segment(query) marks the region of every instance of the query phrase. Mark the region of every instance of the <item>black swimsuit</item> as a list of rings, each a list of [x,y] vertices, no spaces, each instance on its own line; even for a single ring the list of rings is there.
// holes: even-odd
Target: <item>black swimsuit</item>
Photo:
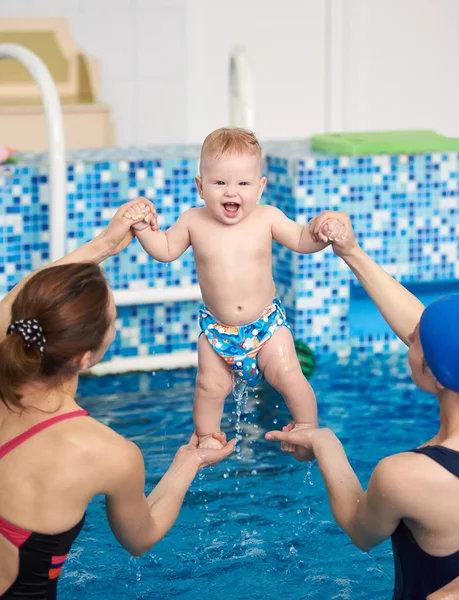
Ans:
[[[450,555],[441,557],[434,556],[427,553],[419,547],[411,532],[402,520],[392,536],[392,543],[395,565],[395,587],[393,600],[425,600],[428,595],[442,588],[459,576],[459,550]],[[428,446],[411,451],[416,453],[426,455],[459,478],[459,452],[440,446]]]
[[[66,532],[51,535],[33,532],[19,527],[0,517],[0,534],[18,548],[19,554],[19,569],[17,577],[10,587],[0,596],[0,600],[8,600],[12,599],[21,600],[31,599],[38,600],[55,600],[57,596],[57,582],[66,558],[72,544],[82,529],[84,521],[84,515],[79,523]],[[72,418],[87,415],[87,411],[79,410],[51,418],[33,427],[0,447],[0,459],[23,442],[39,432],[58,422]]]

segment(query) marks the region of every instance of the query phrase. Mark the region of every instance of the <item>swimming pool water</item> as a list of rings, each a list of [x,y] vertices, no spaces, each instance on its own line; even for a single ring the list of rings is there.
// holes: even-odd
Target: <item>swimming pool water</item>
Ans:
[[[271,389],[264,388],[250,393],[246,411],[242,414],[240,451],[218,466],[200,472],[185,499],[184,507],[173,530],[144,557],[133,559],[116,542],[106,523],[103,498],[96,498],[89,508],[84,529],[68,558],[60,583],[60,598],[67,600],[131,599],[140,600],[176,598],[190,600],[227,597],[233,600],[285,598],[289,600],[349,598],[354,599],[390,599],[393,586],[392,556],[389,541],[367,554],[355,548],[333,522],[317,465],[300,464],[263,438],[265,431],[288,422],[288,413],[280,397]],[[317,394],[321,425],[332,427],[342,440],[352,464],[365,485],[376,462],[388,454],[414,447],[434,434],[437,423],[436,400],[416,389],[409,377],[404,356],[359,359],[354,357],[345,362],[332,359],[320,363],[311,381]],[[187,440],[192,430],[192,404],[195,371],[182,371],[82,379],[79,386],[80,404],[95,417],[138,444],[145,455],[148,492],[165,471],[178,447]],[[236,405],[231,396],[226,402],[223,426],[229,437],[234,436]]]

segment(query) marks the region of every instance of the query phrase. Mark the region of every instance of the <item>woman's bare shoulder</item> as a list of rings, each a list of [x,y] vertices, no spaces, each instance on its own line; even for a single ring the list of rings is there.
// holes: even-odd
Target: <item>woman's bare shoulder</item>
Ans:
[[[142,455],[137,445],[120,435],[110,427],[93,418],[74,419],[70,429],[60,436],[60,441],[57,446],[61,455],[60,459],[63,464],[72,465],[72,480],[76,478],[80,483],[80,487],[84,489],[84,495],[89,499],[97,495],[110,493],[131,476],[144,477],[144,467]]]

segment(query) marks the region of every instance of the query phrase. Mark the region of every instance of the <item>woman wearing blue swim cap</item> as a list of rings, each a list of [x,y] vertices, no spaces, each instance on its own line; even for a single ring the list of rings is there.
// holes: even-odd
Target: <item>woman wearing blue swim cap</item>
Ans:
[[[332,512],[337,524],[348,534],[355,545],[366,552],[387,538],[392,537],[395,566],[395,586],[393,600],[451,600],[459,598],[459,293],[440,298],[425,308],[420,301],[376,264],[349,235],[346,239],[332,240],[335,253],[348,264],[397,336],[409,346],[408,358],[413,381],[421,389],[437,396],[440,412],[440,429],[434,437],[418,448],[385,458],[375,468],[365,492],[349,463],[341,443],[330,429],[322,429],[293,431],[291,426],[265,434],[267,439],[284,441],[296,445],[295,458],[303,461],[304,449],[313,451],[324,479]],[[328,211],[312,220],[310,225],[313,235],[319,236],[323,225],[330,216]],[[339,220],[349,218],[342,212]]]

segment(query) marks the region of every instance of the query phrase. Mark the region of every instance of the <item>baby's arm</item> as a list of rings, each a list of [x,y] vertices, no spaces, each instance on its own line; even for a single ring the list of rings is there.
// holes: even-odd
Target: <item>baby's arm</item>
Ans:
[[[308,226],[303,226],[289,218],[280,210],[271,206],[266,206],[271,222],[271,227],[273,238],[282,245],[296,252],[303,254],[308,254],[317,252],[328,246],[333,239],[337,239],[346,235],[346,227],[337,219],[329,219],[326,224],[327,230],[330,234],[328,237],[324,235],[321,239],[315,239],[312,235]]]
[[[144,249],[151,256],[158,261],[168,263],[174,261],[184,253],[191,243],[189,230],[190,216],[191,211],[187,211],[181,215],[174,225],[166,231],[161,231],[157,225],[156,215],[151,213],[150,208],[141,200],[131,208],[124,215],[133,220],[132,228]],[[145,214],[145,216],[140,222],[138,219],[141,214]]]

